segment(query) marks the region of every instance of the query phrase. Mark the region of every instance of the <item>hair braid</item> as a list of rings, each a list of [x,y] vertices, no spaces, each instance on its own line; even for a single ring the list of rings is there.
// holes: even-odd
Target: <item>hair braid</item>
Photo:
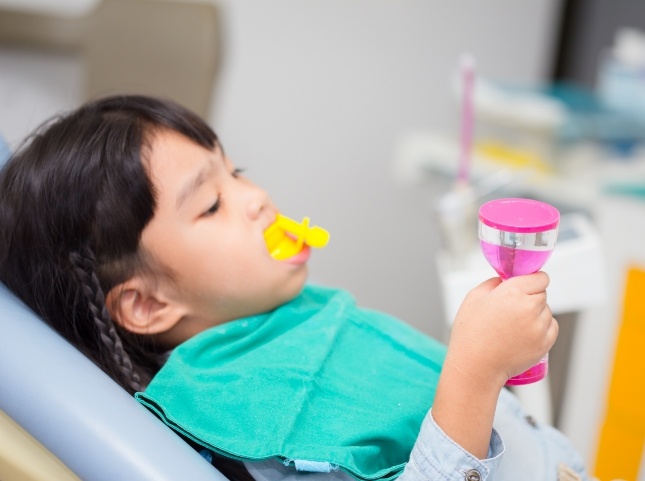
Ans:
[[[93,321],[98,330],[102,343],[107,349],[109,355],[116,365],[124,382],[134,391],[141,391],[143,387],[141,377],[132,362],[130,357],[124,348],[123,343],[114,323],[108,312],[105,302],[105,296],[99,282],[95,269],[96,260],[92,250],[86,246],[81,248],[79,252],[70,253],[69,258],[75,274],[80,283],[82,293],[87,303]]]

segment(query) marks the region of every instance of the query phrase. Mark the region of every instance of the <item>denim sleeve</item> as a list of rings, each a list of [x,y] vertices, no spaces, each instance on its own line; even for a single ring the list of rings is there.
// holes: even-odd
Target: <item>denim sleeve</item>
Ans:
[[[430,411],[424,421],[408,462],[398,481],[418,481],[422,480],[433,481],[482,481],[493,479],[495,471],[505,450],[504,443],[495,429],[492,430],[487,459],[480,460],[465,450],[444,433],[434,420]]]

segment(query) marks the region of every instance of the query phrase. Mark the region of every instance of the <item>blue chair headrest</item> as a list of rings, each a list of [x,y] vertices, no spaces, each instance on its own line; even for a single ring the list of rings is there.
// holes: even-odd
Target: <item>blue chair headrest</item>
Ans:
[[[6,161],[7,161],[11,154],[11,152],[8,145],[2,136],[0,134],[0,167],[2,167]]]

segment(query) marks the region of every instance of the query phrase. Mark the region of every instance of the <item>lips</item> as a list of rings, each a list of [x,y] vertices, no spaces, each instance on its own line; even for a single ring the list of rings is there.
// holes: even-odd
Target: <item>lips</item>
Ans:
[[[309,258],[311,254],[311,250],[309,246],[304,245],[301,251],[293,256],[288,258],[281,261],[282,262],[290,264],[298,265],[306,263]]]

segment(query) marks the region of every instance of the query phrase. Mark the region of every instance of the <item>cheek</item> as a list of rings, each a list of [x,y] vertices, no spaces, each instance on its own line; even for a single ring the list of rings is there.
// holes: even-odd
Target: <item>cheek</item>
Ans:
[[[247,237],[225,236],[219,236],[207,242],[201,241],[194,245],[194,252],[200,252],[202,255],[195,255],[190,261],[192,268],[215,279],[221,278],[236,281],[240,278],[249,277],[266,262],[265,257],[262,246]]]
[[[249,232],[249,229],[245,229],[241,228],[237,229],[232,228],[227,231],[221,231],[211,237],[211,241],[206,248],[212,250],[213,257],[217,257],[225,264],[245,266],[260,262],[264,257],[268,258],[268,252],[263,237],[259,237],[256,232]]]

